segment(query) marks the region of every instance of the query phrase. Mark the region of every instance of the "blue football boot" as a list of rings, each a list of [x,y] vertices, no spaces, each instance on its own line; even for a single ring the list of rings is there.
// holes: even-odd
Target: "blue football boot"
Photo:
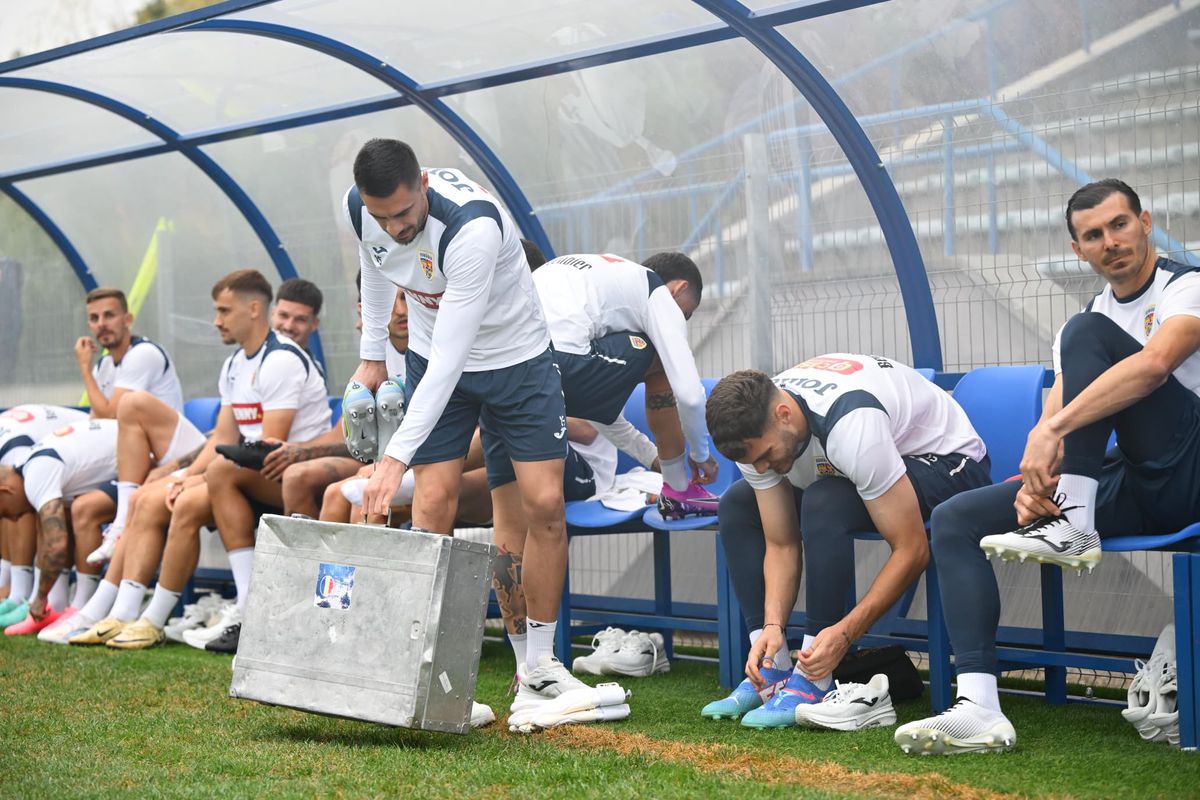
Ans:
[[[742,681],[728,697],[708,703],[700,712],[702,717],[713,719],[737,719],[746,713],[761,706],[786,684],[792,674],[790,670],[781,670],[764,667],[759,670],[766,681],[762,689],[757,688],[749,678]]]
[[[829,690],[820,690],[800,672],[793,671],[785,685],[776,692],[773,697],[762,706],[747,713],[740,722],[744,726],[759,729],[792,727],[797,725],[796,707],[803,704],[813,704],[821,702]]]
[[[344,393],[342,409],[342,424],[346,445],[351,455],[358,460],[365,463],[372,463],[377,459],[379,452],[379,444],[376,415],[376,401],[374,396],[364,385],[352,380]]]

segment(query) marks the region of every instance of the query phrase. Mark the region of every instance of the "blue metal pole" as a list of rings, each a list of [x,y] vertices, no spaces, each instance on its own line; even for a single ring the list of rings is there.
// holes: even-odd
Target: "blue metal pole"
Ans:
[[[14,202],[31,216],[60,250],[75,273],[86,292],[96,289],[98,284],[80,255],[69,239],[51,218],[30,198],[11,184],[0,183],[0,190],[10,197]]]
[[[282,243],[257,206],[235,180],[206,153],[196,146],[182,142],[180,134],[170,127],[146,113],[113,98],[81,88],[47,80],[5,76],[0,76],[0,87],[39,91],[66,97],[98,107],[115,114],[152,133],[195,165],[217,185],[241,213],[253,230],[283,279],[298,277],[296,270]],[[324,359],[319,334],[315,331],[310,341],[310,348],[315,357],[324,364]]]
[[[494,152],[470,126],[443,101],[425,94],[416,82],[378,57],[344,43],[316,33],[277,24],[245,20],[211,19],[193,26],[188,30],[212,30],[255,35],[296,44],[333,57],[379,79],[404,96],[433,119],[458,142],[484,172],[526,236],[540,247],[548,259],[555,258],[555,252],[534,210],[515,180]]]
[[[805,97],[826,124],[852,165],[876,214],[893,260],[905,307],[915,366],[941,370],[943,365],[937,319],[922,257],[904,207],[873,146],[852,114],[826,80],[783,35],[773,28],[754,23],[749,9],[734,0],[692,0],[737,31],[777,67]]]

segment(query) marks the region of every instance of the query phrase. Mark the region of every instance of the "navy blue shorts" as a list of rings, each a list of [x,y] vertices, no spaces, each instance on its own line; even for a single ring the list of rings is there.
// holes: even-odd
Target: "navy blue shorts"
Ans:
[[[594,472],[589,463],[572,447],[568,445],[563,477],[564,501],[586,500],[593,496],[596,491]],[[498,449],[489,459],[485,445],[485,459],[489,488],[494,489],[515,481],[516,477],[511,459],[502,458]]]
[[[990,470],[990,460],[986,455],[980,463],[962,454],[939,455],[929,454],[917,456],[906,456],[902,458],[918,499],[923,519],[928,520],[936,506],[958,493],[991,485]]]
[[[509,460],[536,461],[565,458],[567,450],[565,410],[559,375],[550,350],[529,360],[503,369],[462,373],[445,409],[430,435],[417,451],[410,466],[455,460],[466,456],[477,423],[480,430],[486,465],[490,476],[495,461],[502,459],[510,472]],[[407,403],[427,370],[427,361],[410,349],[406,354],[407,380],[404,384]]]
[[[638,384],[643,382],[647,371],[654,361],[656,353],[645,334],[633,332],[619,332],[593,341],[591,352],[585,355],[557,352],[553,355],[560,369],[567,415],[604,424],[612,424],[622,412],[626,402]]]
[[[96,488],[110,498],[115,505],[118,503],[118,490],[117,481],[113,480],[105,483]]]

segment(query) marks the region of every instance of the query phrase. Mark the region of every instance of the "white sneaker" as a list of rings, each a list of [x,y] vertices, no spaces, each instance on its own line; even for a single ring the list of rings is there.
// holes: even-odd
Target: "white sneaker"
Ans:
[[[470,726],[473,728],[479,728],[487,726],[494,722],[496,718],[492,709],[487,705],[473,701],[470,719]]]
[[[1160,732],[1162,737],[1159,741],[1164,740],[1178,748],[1180,738],[1179,725],[1177,673],[1175,661],[1166,662],[1159,680],[1158,694],[1155,712],[1149,715],[1149,722],[1156,726]]]
[[[906,753],[925,755],[950,755],[974,752],[1003,752],[1012,748],[1017,740],[1015,730],[1003,713],[986,709],[966,698],[959,698],[950,708],[936,716],[908,723],[899,727],[894,734],[894,741]]]
[[[1016,560],[1023,563],[1028,559],[1040,563],[1075,569],[1081,573],[1085,566],[1090,574],[1099,562],[1102,554],[1100,538],[1098,532],[1085,533],[1074,526],[1064,517],[1043,517],[1012,532],[982,537],[980,546],[989,558],[994,555],[1006,561]]]
[[[795,710],[796,722],[801,726],[846,731],[851,731],[894,724],[897,719],[889,692],[889,682],[886,674],[875,674],[867,684],[837,682],[834,690],[828,693],[819,704],[799,704]]]
[[[560,725],[608,719],[622,719],[628,716],[627,702],[631,694],[615,683],[603,683],[594,688],[588,687],[566,691],[556,697],[534,702],[527,702],[519,710],[516,703],[508,721],[510,731],[526,733]],[[612,708],[625,706],[625,713],[614,711],[611,715],[598,709]]]
[[[93,566],[102,566],[110,561],[114,553],[116,544],[123,532],[123,526],[109,525],[104,531],[101,544],[86,557],[86,562]]]
[[[212,594],[205,594],[198,599],[196,603],[185,605],[183,616],[169,619],[164,629],[167,639],[176,642],[184,643],[182,632],[208,626],[215,623],[226,601],[218,595]]]
[[[605,690],[594,689],[573,676],[553,655],[542,655],[538,661],[538,666],[520,679],[516,696],[510,708],[509,728],[515,731],[532,722],[533,718],[544,712],[568,713],[598,706],[619,704],[625,701],[625,691],[615,684],[604,684]],[[565,698],[557,705],[549,705],[560,698]]]
[[[204,650],[209,642],[219,637],[224,631],[228,627],[242,622],[242,614],[235,602],[230,602],[222,610],[215,623],[207,627],[183,631],[182,636],[183,642],[198,649]]]
[[[85,616],[81,611],[77,611],[69,616],[62,617],[56,622],[40,631],[37,635],[37,639],[43,642],[66,645],[71,635],[91,627],[98,621]]]
[[[660,632],[649,633],[632,631],[622,640],[618,651],[604,658],[601,664],[602,673],[606,675],[619,675],[641,677],[669,671],[670,665],[664,651],[664,641]]]
[[[1175,698],[1177,683],[1175,676],[1175,648],[1174,625],[1170,623],[1161,633],[1150,658],[1146,661],[1134,660],[1138,669],[1127,691],[1127,708],[1121,712],[1124,719],[1134,726],[1143,740],[1155,742],[1168,741],[1168,733],[1155,720],[1162,720],[1168,727],[1173,727],[1178,737],[1178,719]],[[1164,696],[1164,686],[1168,690]]]
[[[610,626],[594,635],[592,642],[593,652],[586,656],[575,658],[572,665],[572,672],[579,674],[602,675],[601,666],[605,657],[617,652],[626,634],[622,629]]]

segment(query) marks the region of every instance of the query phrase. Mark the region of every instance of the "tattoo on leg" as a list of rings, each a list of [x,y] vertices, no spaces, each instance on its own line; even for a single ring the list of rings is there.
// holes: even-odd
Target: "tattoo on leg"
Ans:
[[[505,619],[508,623],[510,634],[521,635],[526,633],[526,620],[527,616],[526,603],[523,587],[522,565],[523,555],[519,553],[511,553],[501,546],[500,554],[495,563],[493,582],[498,604]]]
[[[647,403],[649,410],[660,410],[677,406],[675,395],[670,391],[648,395]]]

